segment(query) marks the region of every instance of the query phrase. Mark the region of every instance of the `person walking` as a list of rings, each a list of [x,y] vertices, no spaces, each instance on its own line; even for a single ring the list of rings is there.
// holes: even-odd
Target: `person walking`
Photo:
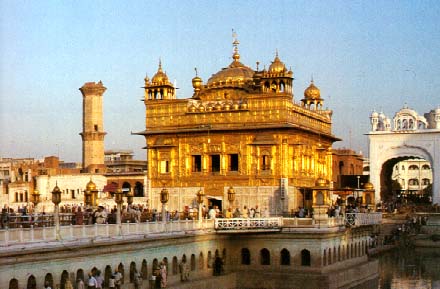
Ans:
[[[91,274],[93,273],[89,273],[88,276],[88,280],[87,285],[88,283],[88,289],[96,289],[97,287],[97,283],[95,277]]]

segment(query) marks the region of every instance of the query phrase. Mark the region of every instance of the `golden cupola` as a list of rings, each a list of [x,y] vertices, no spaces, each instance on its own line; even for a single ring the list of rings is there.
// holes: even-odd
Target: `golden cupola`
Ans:
[[[144,80],[145,84],[144,88],[145,90],[145,101],[152,100],[175,99],[175,88],[173,84],[169,80],[167,74],[163,71],[162,66],[161,60],[159,60],[159,65],[156,74],[152,77],[151,82],[146,75]]]
[[[168,83],[169,81],[168,77],[164,71],[163,73],[162,67],[161,60],[159,60],[159,65],[158,70],[154,76],[153,76],[152,80],[152,84],[161,84]]]
[[[304,95],[305,99],[313,100],[320,99],[320,92],[319,88],[314,85],[314,82],[312,78],[311,83],[306,89],[304,92]]]
[[[316,110],[322,108],[323,103],[323,99],[321,97],[319,88],[314,85],[313,77],[310,84],[305,90],[304,93],[304,97],[301,101],[305,107],[310,109],[314,108]]]
[[[286,72],[287,70],[284,63],[280,60],[278,56],[278,52],[276,52],[276,55],[274,60],[269,67],[269,68],[268,72],[276,74]]]
[[[86,188],[87,191],[95,191],[96,189],[96,184],[90,179],[91,180],[87,183]]]

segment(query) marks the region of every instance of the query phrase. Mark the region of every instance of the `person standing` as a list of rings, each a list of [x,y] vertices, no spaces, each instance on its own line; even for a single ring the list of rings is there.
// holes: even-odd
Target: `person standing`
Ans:
[[[115,285],[116,287],[115,282],[115,277],[113,274],[110,278],[108,283],[109,289],[114,289],[116,288]]]
[[[101,275],[101,271],[99,270],[97,270],[95,278],[96,280],[96,285],[97,283],[96,287],[97,289],[101,289],[103,288],[102,285],[104,281],[103,277]]]
[[[89,273],[88,276],[88,280],[87,285],[88,283],[88,289],[96,289],[97,287],[97,283],[95,277],[91,274],[93,273]]]
[[[114,276],[115,281],[115,285],[116,289],[120,289],[121,288],[122,278],[122,274],[117,270],[119,269],[115,269],[115,272],[113,276]]]
[[[161,284],[160,282],[161,288],[166,288],[167,286],[167,271],[166,266],[164,262],[162,262],[160,268]]]
[[[247,206],[244,206],[242,213],[242,218],[248,218],[249,216],[249,209],[248,211]]]

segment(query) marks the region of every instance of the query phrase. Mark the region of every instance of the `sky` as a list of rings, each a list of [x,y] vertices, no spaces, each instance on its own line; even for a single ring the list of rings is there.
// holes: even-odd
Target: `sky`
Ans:
[[[107,88],[103,98],[105,141],[105,149],[132,149],[137,160],[146,158],[144,137],[131,134],[145,129],[145,106],[140,100],[143,96],[143,80],[146,74],[151,78],[157,70],[159,60],[171,81],[177,83],[177,98],[190,98],[193,92],[191,80],[195,75],[194,66],[198,68],[198,75],[206,82],[210,76],[230,64],[232,54],[232,28],[237,32],[242,63],[255,69],[258,60],[261,68],[269,66],[277,50],[281,60],[294,72],[294,99],[301,100],[312,76],[324,99],[324,107],[333,110],[333,134],[342,139],[333,147],[344,147],[367,153],[368,146],[369,116],[373,110],[382,111],[391,119],[405,104],[422,114],[440,106],[440,1],[331,1],[226,1],[108,1],[36,1],[2,0],[0,6],[0,157],[28,157],[39,158],[52,155],[69,162],[81,162],[82,96],[78,89],[86,82],[102,81]]]

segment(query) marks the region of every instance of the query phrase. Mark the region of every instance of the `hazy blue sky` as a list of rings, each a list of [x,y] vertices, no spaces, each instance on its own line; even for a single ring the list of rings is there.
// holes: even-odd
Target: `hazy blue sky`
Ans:
[[[268,68],[277,48],[281,59],[293,71],[295,100],[301,99],[312,75],[328,108],[333,110],[333,133],[344,140],[335,144],[366,152],[370,113],[374,109],[381,110],[390,117],[406,103],[422,114],[440,105],[440,1],[195,1],[34,1],[2,0],[0,4],[0,94],[0,157],[39,157],[58,154],[65,161],[81,161],[82,97],[78,89],[86,82],[102,80],[108,89],[104,96],[104,129],[108,133],[105,139],[105,149],[133,149],[139,159],[145,159],[144,137],[131,135],[131,131],[143,131],[145,122],[142,85],[146,72],[151,77],[156,73],[159,56],[170,79],[177,82],[179,99],[192,96],[191,80],[196,66],[203,81],[231,62],[232,47],[231,28],[239,34],[241,61],[255,69],[257,60]]]

